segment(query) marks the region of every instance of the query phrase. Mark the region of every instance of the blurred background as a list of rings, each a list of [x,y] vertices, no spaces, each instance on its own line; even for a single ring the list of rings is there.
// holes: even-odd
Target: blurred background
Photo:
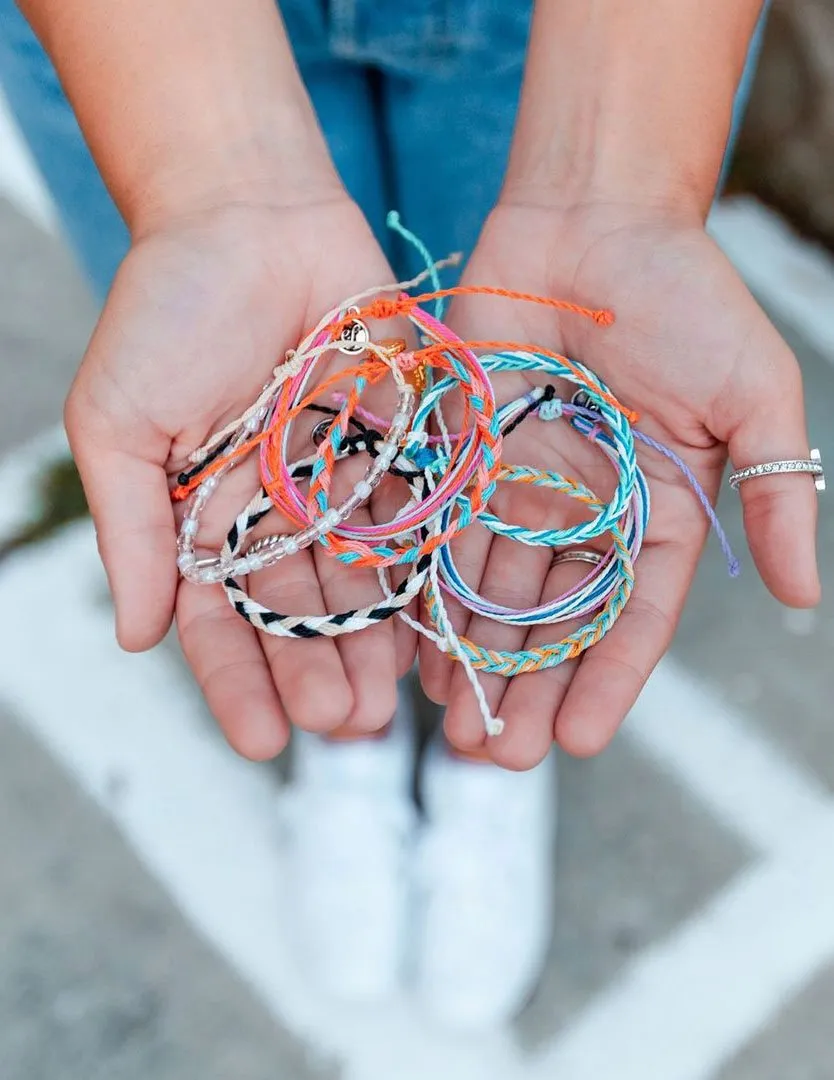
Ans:
[[[834,496],[820,499],[820,546],[825,598],[817,612],[787,612],[767,596],[746,554],[736,498],[726,497],[719,510],[744,567],[741,580],[729,583],[720,550],[710,543],[675,645],[610,751],[593,761],[560,760],[560,829],[554,857],[556,927],[544,979],[514,1027],[470,1039],[430,1027],[405,996],[373,1009],[343,1008],[318,999],[293,965],[283,932],[286,903],[276,810],[281,771],[238,761],[217,736],[172,648],[128,658],[115,647],[105,585],[58,427],[63,399],[97,313],[55,223],[45,194],[0,98],[0,777],[0,1079],[5,1080],[261,1080],[345,1076],[358,1080],[544,1077],[566,1080],[826,1080],[834,1079],[834,716]],[[813,443],[834,462],[834,108],[834,1],[782,0],[772,11],[753,95],[727,191],[711,227],[802,360]]]

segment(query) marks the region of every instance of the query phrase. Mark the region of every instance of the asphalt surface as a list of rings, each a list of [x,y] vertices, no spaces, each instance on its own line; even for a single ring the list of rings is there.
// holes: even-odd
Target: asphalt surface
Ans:
[[[4,703],[0,666],[0,1079],[10,1080],[184,1080],[197,1075],[206,1080],[293,1080],[338,1073],[272,1016],[255,994],[190,924],[109,820]],[[560,761],[560,837],[553,861],[557,884],[555,934],[543,983],[517,1025],[518,1039],[532,1054],[568,1025],[643,951],[664,940],[711,902],[755,857],[748,844],[683,785],[643,756],[627,738],[618,738],[609,752],[590,762]],[[747,557],[741,581],[729,586],[720,550],[710,544],[673,650],[672,656],[723,702],[740,712],[776,751],[802,764],[828,791],[834,784],[834,748],[832,650],[834,639],[834,560],[823,558],[826,599],[813,615],[788,614],[766,595]],[[63,397],[95,318],[95,310],[63,245],[0,201],[0,453],[11,452],[33,434],[58,422]],[[834,1007],[834,969],[822,964],[775,1016],[714,1074],[722,1080],[832,1080],[834,1068],[830,1021]],[[834,460],[834,367],[788,333],[805,371],[811,429],[828,460]],[[737,504],[725,497],[721,516],[738,551],[745,550]],[[821,500],[820,550],[834,551],[834,504]],[[755,970],[736,989],[741,996],[754,992]],[[84,701],[66,701],[67,725]],[[646,1039],[654,1038],[652,1017],[646,1017]]]

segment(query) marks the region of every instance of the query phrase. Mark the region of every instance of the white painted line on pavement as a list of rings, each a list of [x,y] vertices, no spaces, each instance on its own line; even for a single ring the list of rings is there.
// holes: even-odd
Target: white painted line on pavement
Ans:
[[[834,808],[820,815],[813,826],[795,837],[793,848],[749,868],[703,910],[664,941],[645,952],[578,1017],[538,1059],[537,1079],[553,1080],[710,1080],[834,955]]]
[[[46,231],[56,231],[56,217],[53,204],[29,151],[21,137],[3,94],[0,89],[0,178],[0,194],[8,198],[24,214]]]
[[[719,203],[710,215],[709,230],[766,308],[774,315],[784,320],[827,359],[834,363],[834,257],[820,246],[800,238],[778,215],[751,198],[729,198]]]
[[[791,846],[808,823],[815,820],[828,804],[828,794],[820,780],[790,760],[789,751],[775,746],[742,715],[733,711],[703,684],[690,676],[679,664],[667,656],[653,675],[623,729],[627,737],[687,787],[718,819],[759,851],[772,851]]]
[[[528,1074],[521,1055],[507,1031],[467,1041],[428,1027],[406,998],[364,1010],[329,1003],[305,984],[292,957],[287,929],[287,888],[277,831],[277,782],[269,767],[247,764],[225,746],[184,673],[164,649],[138,656],[121,653],[114,641],[112,618],[90,522],[67,528],[60,537],[12,560],[0,574],[0,696],[113,820],[150,871],[158,878],[193,925],[257,992],[279,1021],[311,1044],[314,1055],[340,1059],[346,1080],[520,1080]],[[7,485],[0,484],[0,506],[8,489]]]

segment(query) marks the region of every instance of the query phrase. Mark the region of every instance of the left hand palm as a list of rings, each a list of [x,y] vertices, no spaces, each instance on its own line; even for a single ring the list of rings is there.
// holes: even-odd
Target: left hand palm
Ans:
[[[800,372],[792,354],[719,250],[698,225],[650,218],[623,208],[604,207],[568,214],[538,207],[502,205],[493,214],[467,269],[465,283],[496,285],[613,309],[616,322],[609,328],[522,302],[465,298],[451,307],[450,323],[463,339],[498,339],[540,344],[583,362],[604,380],[623,404],[639,412],[638,427],[684,457],[714,502],[729,449],[736,465],[807,454]],[[705,514],[689,484],[671,462],[638,443],[638,459],[648,479],[652,503],[651,521],[636,568],[637,587],[613,631],[579,659],[546,671],[505,680],[493,675],[483,679],[491,707],[506,723],[504,734],[488,741],[494,760],[514,768],[529,767],[544,756],[554,737],[565,749],[578,754],[596,753],[610,740],[672,639],[709,528]],[[807,477],[773,476],[742,486],[748,541],[763,580],[781,601],[798,606],[814,605],[819,592],[814,553],[815,491]],[[551,569],[551,551],[495,537],[476,523],[456,542],[455,556],[467,581],[488,597],[514,607],[530,607],[564,589],[567,566]],[[601,452],[562,423],[530,419],[504,443],[504,460],[578,476],[603,498],[611,494],[613,470]],[[421,676],[429,696],[447,704],[446,734],[462,749],[472,749],[484,742],[483,722],[462,671],[428,644],[421,652]],[[500,484],[490,508],[504,520],[536,528],[564,525],[566,500],[522,485]],[[561,639],[572,627],[560,624],[526,630],[477,617],[450,603],[456,628],[481,645],[512,650]],[[520,374],[494,377],[499,405],[524,393],[531,384]]]

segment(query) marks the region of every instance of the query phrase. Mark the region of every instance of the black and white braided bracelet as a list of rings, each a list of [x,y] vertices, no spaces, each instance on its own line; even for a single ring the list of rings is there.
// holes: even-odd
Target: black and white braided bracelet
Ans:
[[[408,576],[386,598],[366,607],[325,615],[289,615],[276,612],[256,602],[233,577],[227,577],[222,583],[227,597],[237,613],[257,629],[274,636],[301,638],[333,637],[362,630],[386,620],[407,607],[423,586],[431,563],[432,554],[424,554],[413,565]],[[267,493],[262,489],[237,518],[228,535],[222,554],[223,561],[235,560],[252,531],[274,507]],[[257,556],[258,543],[248,550],[249,557]]]

